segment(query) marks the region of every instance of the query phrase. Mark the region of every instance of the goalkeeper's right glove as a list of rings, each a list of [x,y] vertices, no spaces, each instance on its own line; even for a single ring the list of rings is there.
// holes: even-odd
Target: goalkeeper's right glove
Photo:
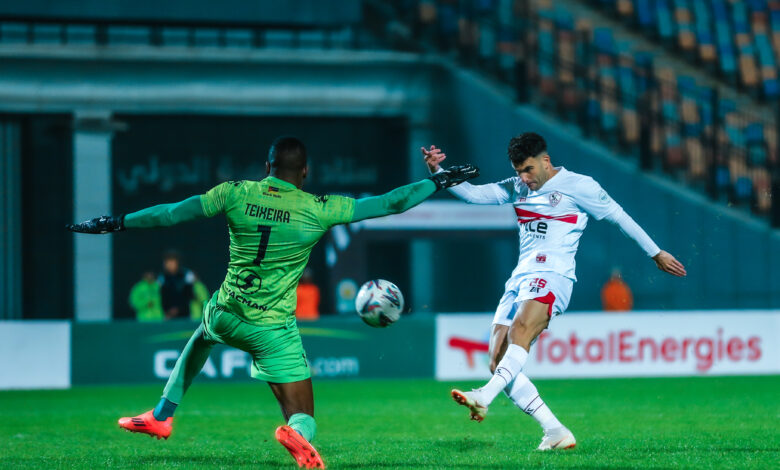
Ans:
[[[454,166],[433,175],[430,178],[436,185],[437,190],[454,186],[459,184],[469,179],[476,178],[479,174],[479,169],[472,165],[462,165],[460,166]]]
[[[97,234],[103,234],[112,232],[123,231],[125,230],[124,223],[124,215],[118,216],[103,216],[91,219],[78,224],[70,224],[66,225],[67,229],[73,232]]]

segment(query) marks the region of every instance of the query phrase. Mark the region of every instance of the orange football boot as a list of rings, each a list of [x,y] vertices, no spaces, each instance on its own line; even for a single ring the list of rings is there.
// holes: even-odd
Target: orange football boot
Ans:
[[[170,435],[172,431],[172,425],[173,417],[169,417],[164,421],[157,420],[153,415],[153,409],[135,417],[123,417],[119,419],[118,423],[120,427],[128,431],[147,434],[158,439],[167,439]]]
[[[300,468],[320,468],[324,469],[325,465],[316,449],[298,433],[288,425],[284,425],[277,428],[275,434],[276,439],[286,448],[296,461]]]

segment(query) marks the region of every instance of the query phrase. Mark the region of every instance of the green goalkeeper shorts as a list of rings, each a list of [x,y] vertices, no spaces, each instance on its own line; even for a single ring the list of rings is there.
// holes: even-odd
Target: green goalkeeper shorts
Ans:
[[[284,326],[266,327],[248,323],[234,314],[217,306],[216,293],[204,308],[203,322],[205,339],[225,344],[249,353],[252,358],[251,374],[253,378],[274,383],[287,383],[305,380],[312,376],[294,317]]]

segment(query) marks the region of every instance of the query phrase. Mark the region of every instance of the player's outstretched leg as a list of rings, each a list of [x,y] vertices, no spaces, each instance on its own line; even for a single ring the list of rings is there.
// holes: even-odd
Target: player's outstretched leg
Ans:
[[[487,384],[480,388],[465,392],[456,389],[452,390],[451,395],[455,402],[466,407],[470,410],[471,419],[480,422],[486,417],[488,407],[493,400],[502,390],[510,385],[522,368],[528,355],[527,350],[515,344],[510,344],[507,348],[506,352],[496,368],[493,376]]]
[[[203,335],[203,326],[201,325],[194,333],[185,347],[174,368],[164,390],[163,396],[156,408],[138,416],[120,418],[118,422],[120,427],[128,431],[148,434],[159,439],[167,439],[172,431],[173,414],[184,394],[205,363],[214,344],[206,340]]]
[[[506,393],[515,405],[538,422],[544,431],[544,436],[537,450],[552,450],[573,448],[576,443],[574,436],[555,416],[540,396],[535,386],[524,374],[519,373],[511,385],[505,389]]]

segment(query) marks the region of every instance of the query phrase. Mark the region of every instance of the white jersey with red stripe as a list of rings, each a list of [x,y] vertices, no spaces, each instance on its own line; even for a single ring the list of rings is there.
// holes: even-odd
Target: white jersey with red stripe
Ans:
[[[576,281],[575,270],[575,257],[581,236],[588,222],[588,213],[598,220],[619,213],[622,209],[593,178],[575,173],[560,167],[558,173],[548,180],[539,190],[533,191],[517,177],[513,178],[515,188],[512,203],[517,216],[520,240],[520,254],[518,264],[512,274],[513,277],[523,273],[551,271]]]
[[[520,177],[512,177],[497,183],[476,186],[466,183],[450,188],[451,192],[467,202],[481,204],[499,204],[512,203],[517,216],[520,246],[518,264],[512,274],[512,278],[535,272],[555,272],[575,282],[575,258],[580,238],[587,224],[589,214],[599,220],[607,218],[616,223],[624,213],[622,209],[593,178],[569,171],[562,167],[557,167],[558,172],[538,190],[530,190]]]

